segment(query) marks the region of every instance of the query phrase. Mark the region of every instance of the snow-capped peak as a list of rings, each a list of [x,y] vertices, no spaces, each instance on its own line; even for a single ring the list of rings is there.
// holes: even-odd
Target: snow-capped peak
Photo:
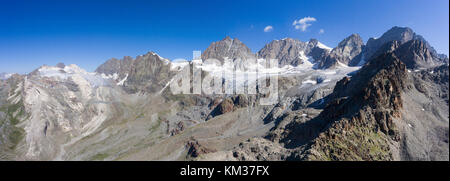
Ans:
[[[83,79],[88,82],[92,86],[97,86],[108,85],[108,82],[106,77],[93,72],[88,72],[74,64],[70,64],[72,65],[64,66],[65,67],[47,66],[45,65],[38,69],[39,75],[42,77],[56,78],[56,79],[64,81],[70,78],[73,80]]]

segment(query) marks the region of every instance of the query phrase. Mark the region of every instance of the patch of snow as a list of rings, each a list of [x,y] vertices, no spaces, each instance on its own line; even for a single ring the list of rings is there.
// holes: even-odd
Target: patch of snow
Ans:
[[[122,86],[127,79],[128,78],[128,74],[126,74],[125,78],[118,82],[117,85],[118,85]]]
[[[174,61],[172,62],[171,62],[170,66],[170,70],[180,70],[184,67],[190,64],[189,63],[188,61]]]
[[[158,92],[158,96],[159,95],[173,82],[174,78],[173,78],[168,82],[167,82],[165,86]]]
[[[119,76],[117,73],[106,75],[103,73],[99,75],[101,76],[101,77],[105,79],[111,79],[116,80],[120,77]]]
[[[336,71],[324,71],[323,74],[328,75],[332,75],[336,74]]]
[[[195,59],[191,61],[191,62],[200,64],[204,62],[203,61],[202,59]]]
[[[337,61],[338,66],[345,67],[345,68],[349,66],[342,63],[339,61]]]
[[[150,53],[153,55],[159,56],[157,57],[165,63],[165,65],[166,65],[170,63],[170,60],[167,59],[162,57],[156,53],[152,52]]]
[[[103,75],[99,75],[96,73],[88,72],[74,64],[62,68],[50,66],[42,66],[38,71],[40,75],[40,76],[45,77],[55,78],[57,79],[66,80],[69,78],[76,79],[78,80],[83,79],[87,81],[91,86],[99,86],[106,85],[108,84],[106,80],[108,76]],[[112,78],[116,77],[118,75],[113,75]]]
[[[313,80],[305,80],[307,81],[303,81],[302,84],[310,84],[314,85],[317,84],[317,81]]]
[[[349,73],[358,71],[361,67],[350,67],[344,64],[342,64],[332,69],[316,69],[317,64],[313,58],[305,56],[304,52],[300,52],[299,57],[304,61],[297,66],[287,65],[280,67],[269,68],[265,67],[266,60],[262,59],[258,59],[255,63],[246,64],[241,66],[247,67],[245,72],[239,69],[234,70],[233,64],[227,64],[223,65],[219,64],[207,64],[205,63],[196,65],[196,67],[208,72],[210,76],[220,77],[226,80],[235,80],[236,86],[247,85],[253,84],[256,80],[266,76],[279,76],[302,75],[306,75],[307,77],[300,87],[308,87],[317,85],[324,86],[330,83],[341,79],[345,76],[351,76]],[[320,77],[322,81],[319,85],[315,78],[316,77]],[[181,66],[179,65],[173,65],[173,68]]]
[[[318,42],[317,47],[331,51],[333,49],[325,45],[320,42]]]

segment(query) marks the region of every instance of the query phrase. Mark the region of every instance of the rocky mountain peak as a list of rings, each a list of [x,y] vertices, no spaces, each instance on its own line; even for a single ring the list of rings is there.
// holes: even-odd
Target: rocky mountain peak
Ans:
[[[226,36],[222,41],[232,41],[233,40],[230,36]],[[236,39],[237,39],[237,38],[236,37]]]
[[[63,68],[66,66],[65,64],[60,62],[61,63],[57,63],[56,66],[56,67]]]
[[[300,64],[304,61],[301,57],[305,57],[307,52],[305,52],[307,45],[307,43],[297,40],[289,38],[284,38],[286,39],[279,40],[275,40],[266,45],[258,52],[258,56],[259,58],[268,59],[278,59],[279,61],[280,66],[289,65],[291,65],[296,66]]]
[[[123,85],[124,85],[126,91],[134,93],[140,91],[151,92],[155,92],[161,90],[174,74],[170,68],[171,64],[169,60],[164,58],[160,56],[154,52],[148,52],[148,53],[138,57],[128,65],[126,65],[130,67],[124,67],[126,71],[126,78]]]
[[[357,34],[353,34],[342,40],[338,45],[338,46],[331,50],[330,54],[325,59],[319,66],[321,68],[328,68],[333,67],[339,64],[351,65],[355,65],[358,64],[361,58],[361,52],[363,51],[364,45],[362,38]]]
[[[350,36],[346,38],[338,44],[338,48],[342,47],[351,46],[355,47],[356,46],[362,46],[364,44],[362,39],[359,34],[354,34],[350,35]]]
[[[402,44],[411,40],[417,38],[417,36],[411,28],[405,27],[399,27],[395,26],[386,32],[379,38],[371,38],[368,40],[364,54],[364,58],[365,57],[370,59],[377,50],[386,43],[390,42],[395,40],[399,42],[399,44]]]
[[[412,29],[408,27],[401,27],[395,26],[391,28],[391,29],[384,33],[380,39],[382,38],[387,39],[396,39],[402,44],[408,41],[413,39],[416,35]]]
[[[318,45],[319,41],[316,39],[313,38],[309,40],[308,43],[310,45],[314,47]]]
[[[228,58],[233,60],[240,59],[244,60],[247,59],[255,59],[256,57],[247,46],[238,39],[237,38],[233,39],[232,39],[228,36],[222,40],[217,42],[213,42],[202,54],[202,60],[206,60],[212,58],[218,59],[219,61],[223,62],[224,58],[225,57],[229,57]]]
[[[437,66],[445,62],[442,61],[442,60],[435,56],[432,51],[429,47],[425,41],[418,39],[408,41],[395,50],[396,54],[398,54],[400,59],[405,63],[407,67],[411,69],[420,68],[427,68]]]

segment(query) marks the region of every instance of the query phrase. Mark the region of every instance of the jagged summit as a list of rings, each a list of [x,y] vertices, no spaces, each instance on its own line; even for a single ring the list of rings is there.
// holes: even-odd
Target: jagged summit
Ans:
[[[286,38],[282,40],[277,40],[273,41],[268,44],[265,45],[257,54],[258,54],[258,58],[269,59],[278,59],[281,67],[285,65],[292,65],[296,66],[300,64],[305,60],[301,58],[306,57],[305,50],[307,45],[306,43],[299,40],[297,40],[289,38]]]
[[[442,64],[448,62],[448,59],[443,59],[439,58],[427,44],[427,42],[421,39],[415,39],[407,42],[402,45],[397,49],[395,51],[400,57],[404,62],[409,69],[424,68],[428,68],[437,66]]]
[[[223,62],[224,57],[227,57],[232,60],[241,59],[255,59],[256,57],[247,46],[238,39],[236,38],[232,39],[228,36],[226,37],[220,41],[216,42],[213,42],[204,52],[203,51],[201,56],[202,60],[206,60],[212,58],[218,59],[219,61]]]
[[[307,42],[302,42],[302,41],[290,38],[285,38],[281,40],[275,40],[264,46],[257,54],[258,58],[269,59],[278,59],[280,68],[287,65],[296,66],[301,64],[309,59],[308,57],[314,58],[311,60],[313,64],[318,61],[327,54],[330,48],[321,43],[316,39],[311,39]]]
[[[360,61],[361,57],[361,53],[364,47],[364,44],[362,38],[357,34],[353,34],[351,35],[340,42],[337,47],[333,48],[328,56],[324,58],[324,59],[320,64],[319,68],[329,68],[334,67],[340,64],[348,65],[353,66],[357,64]]]
[[[381,37],[377,38],[370,38],[367,42],[366,47],[363,54],[365,58],[369,59],[374,55],[377,50],[385,44],[392,41],[397,41],[400,45],[414,39],[424,39],[420,37],[422,36],[416,35],[416,34],[411,28],[407,27],[402,27],[394,26],[383,34]]]

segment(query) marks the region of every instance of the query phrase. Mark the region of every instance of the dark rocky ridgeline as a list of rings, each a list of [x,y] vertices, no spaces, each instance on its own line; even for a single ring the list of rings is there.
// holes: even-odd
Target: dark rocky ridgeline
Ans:
[[[316,68],[323,69],[333,68],[339,63],[350,66],[362,66],[369,60],[373,59],[389,50],[394,50],[405,44],[404,48],[398,51],[408,51],[409,48],[419,52],[411,53],[402,53],[398,55],[403,55],[410,56],[403,59],[422,59],[414,62],[427,62],[416,64],[423,67],[431,67],[443,63],[448,63],[448,59],[446,55],[438,54],[434,49],[422,36],[418,35],[411,29],[407,27],[393,27],[378,38],[370,38],[365,46],[361,37],[357,34],[353,34],[341,41],[338,45],[330,51],[319,47],[317,40],[312,39],[308,42],[304,42],[290,38],[286,38],[282,40],[275,40],[269,43],[257,53],[258,58],[271,59],[279,59],[280,66],[289,65],[297,66],[303,62],[300,56],[301,52],[306,56],[312,57],[317,65]],[[410,68],[410,63],[407,63],[408,68]]]
[[[411,69],[422,68],[426,68],[435,67],[444,63],[448,63],[448,58],[441,58],[435,53],[433,53],[434,50],[430,47],[426,41],[421,39],[415,39],[409,41],[405,43],[395,50],[400,59],[403,60],[407,67],[407,68]]]
[[[411,28],[405,27],[399,27],[395,26],[386,32],[379,38],[375,39],[376,38],[370,38],[367,43],[362,53],[366,60],[369,60],[378,56],[384,52],[379,49],[386,48],[386,44],[392,44],[392,41],[396,41],[398,47],[404,44],[408,43],[404,49],[410,49],[408,47],[412,48],[420,52],[415,53],[421,57],[429,60],[427,61],[434,61],[434,63],[445,62],[449,63],[447,56],[442,54],[438,54],[434,48],[420,35],[416,34]],[[414,56],[412,55],[407,55],[405,52],[404,55],[408,56]],[[407,64],[408,68],[411,65]],[[414,39],[416,41],[410,41]],[[416,46],[414,48],[411,46]]]
[[[413,74],[415,88],[420,92],[424,94],[428,97],[436,98],[440,98],[446,102],[447,106],[449,105],[449,64],[445,64],[440,66],[428,69],[429,70],[421,71],[417,72]],[[428,90],[425,84],[429,83],[428,84],[430,83],[436,86],[432,88],[432,90]]]
[[[285,148],[296,150],[285,156],[285,159],[292,160],[392,160],[393,157],[390,151],[390,146],[391,142],[399,141],[400,135],[394,123],[394,119],[400,117],[400,109],[402,108],[401,93],[405,87],[407,78],[407,70],[404,64],[392,53],[387,53],[374,60],[351,78],[345,77],[337,83],[332,94],[327,97],[329,101],[327,105],[321,113],[316,117],[308,121],[303,120],[300,115],[296,116],[285,115],[292,120],[290,123],[278,127],[268,134],[267,139],[283,144]]]
[[[378,50],[381,47],[385,44],[392,41],[397,41],[400,45],[409,41],[416,38],[417,37],[413,30],[407,27],[399,27],[395,26],[383,34],[381,37],[377,38],[370,38],[367,42],[366,47],[363,52],[364,56],[367,59],[371,59],[373,55],[374,57],[378,56],[375,54]]]
[[[400,117],[400,109],[403,107],[401,98],[402,90],[406,88],[407,74],[406,66],[397,58],[395,54],[387,53],[375,59],[350,79],[347,77],[338,82],[333,92],[330,96],[331,100],[321,114],[314,121],[322,121],[323,125],[322,130],[308,145],[306,150],[303,154],[295,158],[310,160],[392,160],[393,158],[390,147],[391,142],[400,141],[400,134],[393,120]]]

